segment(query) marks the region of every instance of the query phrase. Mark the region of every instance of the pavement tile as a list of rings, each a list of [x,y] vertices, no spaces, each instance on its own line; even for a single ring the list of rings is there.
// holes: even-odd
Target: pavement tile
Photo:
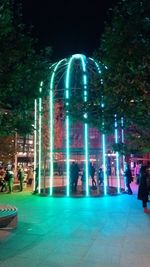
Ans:
[[[124,194],[111,197],[110,196],[93,198],[70,198],[64,197],[62,198],[34,196],[28,191],[20,193],[17,192],[10,195],[4,194],[0,194],[0,203],[14,205],[18,208],[18,226],[14,231],[0,230],[0,267],[49,267],[142,267],[150,267],[150,216],[143,213],[141,202],[137,200],[136,190],[132,196]]]

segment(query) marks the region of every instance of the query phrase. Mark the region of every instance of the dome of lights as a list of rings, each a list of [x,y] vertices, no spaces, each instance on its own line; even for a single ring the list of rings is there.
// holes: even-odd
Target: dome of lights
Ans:
[[[85,120],[74,121],[71,116],[70,107],[76,97],[83,103],[89,101],[95,85],[94,80],[98,78],[102,88],[101,69],[103,64],[97,63],[94,59],[81,54],[76,54],[67,59],[63,59],[52,65],[50,69],[49,90],[49,95],[45,98],[41,97],[35,100],[35,134],[34,138],[35,142],[35,152],[34,161],[35,169],[38,165],[39,173],[39,194],[44,187],[51,196],[59,189],[64,195],[68,196],[72,195],[71,166],[73,162],[78,165],[79,173],[77,188],[77,192],[83,192],[87,196],[92,195],[92,183],[90,175],[90,164],[95,168],[94,178],[96,183],[95,190],[98,194],[102,193],[105,195],[109,192],[109,188],[115,185],[117,191],[119,194],[123,183],[123,178],[120,172],[120,167],[123,163],[123,159],[117,152],[113,153],[111,149],[111,145],[114,141],[117,143],[119,139],[123,139],[123,132],[117,128],[117,122],[114,118],[114,135],[108,136],[99,132],[99,129],[93,128],[88,124],[88,112],[83,114]],[[99,189],[99,171],[100,167],[103,171],[103,185]],[[101,99],[102,101],[101,89],[99,89],[99,102],[102,106]],[[76,114],[80,113],[80,109],[77,107]],[[41,93],[43,84],[41,81],[40,91]],[[85,178],[84,185],[82,179],[84,173]]]

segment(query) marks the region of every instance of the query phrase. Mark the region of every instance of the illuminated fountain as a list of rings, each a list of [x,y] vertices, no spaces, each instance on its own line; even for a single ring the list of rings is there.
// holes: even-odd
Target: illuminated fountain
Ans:
[[[42,90],[43,82],[40,86],[41,97],[35,101],[35,123],[34,146],[34,150],[35,154],[34,159],[34,169],[38,166],[39,188],[39,193],[44,190],[51,196],[55,195],[56,188],[59,188],[61,193],[67,196],[72,195],[70,184],[70,165],[72,161],[78,162],[80,169],[85,171],[85,195],[88,196],[92,194],[90,177],[89,172],[89,163],[93,162],[97,170],[97,176],[98,174],[98,168],[101,166],[104,172],[104,182],[101,190],[97,189],[97,194],[108,195],[110,186],[114,186],[107,169],[113,166],[115,173],[113,179],[117,193],[120,193],[122,187],[124,187],[124,182],[120,170],[120,166],[123,165],[123,158],[119,156],[119,152],[113,153],[111,150],[111,142],[117,143],[125,137],[122,129],[118,129],[117,121],[117,117],[114,118],[114,136],[107,137],[105,134],[101,134],[97,129],[91,128],[86,121],[88,117],[88,113],[84,113],[84,122],[73,121],[70,114],[70,108],[72,99],[77,95],[79,95],[82,102],[87,102],[90,96],[91,86],[94,75],[98,76],[101,83],[102,83],[101,74],[101,66],[93,58],[88,58],[82,54],[75,54],[68,59],[64,59],[52,65],[50,70],[49,95],[47,98],[43,97]],[[104,105],[102,102],[102,96],[100,91],[100,106]]]

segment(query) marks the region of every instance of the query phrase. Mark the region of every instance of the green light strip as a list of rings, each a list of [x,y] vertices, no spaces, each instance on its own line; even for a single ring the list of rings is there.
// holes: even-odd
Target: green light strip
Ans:
[[[72,56],[69,61],[68,63],[66,77],[66,89],[65,93],[66,103],[66,195],[69,196],[70,194],[70,161],[70,134],[69,119],[67,107],[69,106],[69,91],[70,79],[70,75],[71,65],[74,58],[74,56]]]
[[[66,106],[70,105],[69,104],[69,99],[70,95],[69,94],[70,80],[70,76],[71,68],[73,60],[78,59],[80,59],[82,63],[83,73],[83,77],[84,95],[84,101],[87,101],[87,86],[86,67],[86,58],[84,55],[80,54],[74,54],[70,59],[68,63],[66,78],[66,95],[65,93],[66,99]],[[69,148],[70,142],[70,137],[69,139],[70,133],[69,120],[70,120],[69,116],[67,113],[66,120],[66,166],[67,187],[67,191],[66,193],[68,197],[70,194],[70,146]],[[85,146],[85,163],[86,181],[86,194],[88,197],[89,193],[89,182],[88,163],[88,126],[85,122],[84,127]],[[68,113],[68,109],[66,112]],[[84,115],[87,116],[87,114]]]
[[[53,188],[54,170],[54,83],[56,72],[59,67],[62,63],[62,62],[66,61],[66,59],[62,59],[57,63],[55,63],[55,66],[51,76],[50,83],[50,89],[49,102],[49,106],[50,114],[49,112],[50,118],[49,116],[50,124],[49,122],[50,127],[49,131],[50,135],[49,138],[50,142],[49,147],[50,145],[50,186],[50,196],[54,195],[53,194]]]
[[[107,178],[106,169],[107,171],[106,162],[106,155],[105,157],[106,153],[106,138],[105,134],[102,134],[102,156],[103,164],[104,180],[104,195],[107,195],[107,184],[108,186]],[[94,62],[96,67],[99,74],[101,74],[101,70],[99,65],[93,58],[89,58],[90,60]],[[104,107],[104,103],[101,103],[101,106]],[[102,84],[102,79],[101,82]],[[104,121],[103,124],[104,126]]]
[[[120,165],[119,162],[120,164],[119,160],[120,162],[119,153],[120,152],[116,151],[116,169],[117,183],[117,191],[119,194],[121,189],[120,186]],[[118,141],[118,127],[117,116],[115,113],[115,126],[114,124],[115,128],[115,142],[117,145]]]
[[[85,166],[86,182],[86,196],[89,196],[89,155],[88,138],[88,124],[86,123],[84,123],[84,134],[85,150]],[[83,70],[83,79],[84,95],[84,102],[88,101],[87,100],[87,83],[86,66],[86,58],[83,54],[81,57],[81,58]],[[87,118],[88,117],[87,113],[83,115],[85,116],[83,117]]]
[[[41,145],[42,137],[42,99],[43,98],[39,97],[39,165],[38,163],[39,167],[39,174],[38,178],[39,182],[38,192],[40,195],[41,191],[41,174],[42,158],[42,143]],[[39,90],[40,94],[42,91],[43,82],[41,82]]]
[[[70,116],[66,115],[66,172],[67,176],[66,174],[67,182],[66,180],[67,184],[67,191],[66,193],[68,197],[70,194],[70,162],[69,164],[70,156],[70,146],[69,148],[70,142],[69,143],[70,139],[69,136],[70,130],[70,126],[69,128],[70,122],[69,124],[70,119],[69,121],[69,117]]]
[[[34,180],[33,189],[35,192],[35,179],[36,173],[35,171],[37,167],[36,164],[37,166],[37,101],[35,98],[34,103]]]
[[[122,116],[121,121],[121,141],[123,145],[125,141],[124,134],[124,119]],[[125,169],[125,155],[122,156],[123,173],[124,173]],[[126,191],[126,178],[124,175],[124,188]]]

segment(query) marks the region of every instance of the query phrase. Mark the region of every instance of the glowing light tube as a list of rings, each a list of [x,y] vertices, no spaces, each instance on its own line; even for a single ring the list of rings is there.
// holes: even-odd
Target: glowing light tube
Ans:
[[[116,155],[116,169],[117,183],[117,192],[120,193],[120,180],[119,165],[119,153],[117,150]],[[118,127],[117,122],[117,115],[115,115],[115,142],[117,145],[118,141],[118,130],[117,125]]]
[[[34,179],[33,183],[34,181],[33,187],[34,192],[35,190],[35,180],[36,172],[35,172],[37,165],[37,101],[35,98],[34,103]]]
[[[124,143],[124,120],[122,116],[121,121],[121,141],[123,145]],[[123,174],[125,170],[125,155],[123,155],[122,158],[123,170]],[[126,186],[125,175],[124,177],[124,187],[126,191]]]
[[[105,157],[106,153],[106,135],[104,134],[102,134],[102,159],[103,165],[104,181],[104,195],[108,194],[107,193],[107,187],[108,183],[107,181],[106,166],[106,155]],[[93,61],[96,67],[99,74],[101,74],[101,70],[99,64],[92,58],[88,58],[92,61]],[[101,103],[101,107],[104,107],[104,103]],[[103,84],[102,78],[101,80],[101,84]],[[103,121],[103,125],[104,127],[104,123]]]
[[[105,134],[102,134],[102,152],[103,166],[104,180],[104,195],[108,194],[107,193],[107,182],[106,167],[106,155],[105,157],[106,153],[106,138]]]
[[[50,167],[49,165],[50,173],[50,183],[49,185],[50,189],[49,193],[51,197],[53,194],[53,188],[54,170],[54,83],[56,72],[57,70],[64,61],[66,61],[66,59],[63,59],[56,63],[52,66],[55,66],[52,73],[50,80],[50,84],[49,101],[49,135],[50,158]]]
[[[67,71],[66,76],[66,94],[65,92],[66,100],[66,108],[69,104],[69,100],[70,94],[69,95],[70,79],[70,75],[72,63],[75,59],[80,59],[82,64],[83,72],[83,79],[84,97],[84,101],[87,101],[87,85],[86,66],[86,61],[85,63],[86,58],[84,55],[80,54],[74,54],[70,59],[68,63]],[[67,114],[66,117],[66,170],[67,188],[67,196],[71,195],[70,194],[70,141],[69,137],[70,135],[70,131],[69,120],[70,122],[69,114]],[[90,195],[89,194],[89,187],[88,183],[89,183],[88,164],[88,126],[86,122],[84,125],[84,129],[85,147],[85,164],[86,182],[86,196]],[[85,118],[87,115],[88,114],[84,114]]]
[[[39,195],[41,192],[41,174],[42,158],[42,147],[41,143],[42,139],[42,99],[43,98],[39,97],[39,165],[38,163],[39,169],[39,174],[38,178],[39,182],[38,191]],[[41,82],[39,90],[40,94],[42,91],[43,82]]]
[[[89,152],[88,149],[88,126],[86,122],[84,126],[85,142],[85,165],[86,181],[86,196],[89,196],[89,174],[88,159]]]
[[[70,194],[70,161],[69,163],[70,159],[70,142],[69,135],[70,131],[69,122],[70,122],[69,117],[70,116],[66,115],[66,179],[67,189],[66,187],[67,192],[66,193],[68,197]]]
[[[89,155],[88,138],[88,124],[86,123],[84,123],[84,134],[85,150],[85,167],[86,183],[86,196],[89,196]],[[81,55],[81,59],[83,71],[83,80],[84,96],[84,102],[88,101],[87,100],[87,96],[88,98],[87,94],[88,92],[87,87],[87,83],[86,66],[86,57],[83,55]],[[85,119],[86,117],[87,119],[88,115],[86,112],[84,115]]]

